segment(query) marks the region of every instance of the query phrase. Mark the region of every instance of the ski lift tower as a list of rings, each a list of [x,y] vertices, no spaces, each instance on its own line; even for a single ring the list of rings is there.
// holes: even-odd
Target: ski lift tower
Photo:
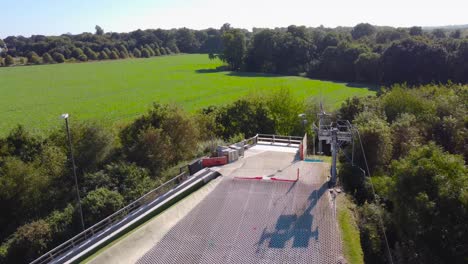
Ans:
[[[318,127],[314,125],[319,142],[319,149],[318,153],[323,154],[322,147],[322,141],[326,141],[324,142],[331,145],[332,158],[330,186],[334,186],[336,184],[337,174],[336,162],[337,158],[337,154],[340,147],[345,143],[351,142],[353,145],[353,153],[354,151],[353,130],[352,126],[348,120],[338,120],[335,124],[331,120],[331,116],[324,111],[321,103],[320,106],[320,113],[317,114],[318,120],[319,122]]]

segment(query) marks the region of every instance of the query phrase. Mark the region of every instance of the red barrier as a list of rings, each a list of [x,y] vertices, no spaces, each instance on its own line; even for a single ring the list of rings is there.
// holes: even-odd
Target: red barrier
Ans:
[[[227,164],[227,156],[224,156],[222,157],[206,158],[202,159],[202,165],[203,167],[207,167],[218,166]]]

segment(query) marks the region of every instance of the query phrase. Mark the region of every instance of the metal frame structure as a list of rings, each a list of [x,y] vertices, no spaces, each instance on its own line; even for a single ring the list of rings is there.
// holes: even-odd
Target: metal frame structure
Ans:
[[[353,153],[354,155],[354,139],[353,141],[354,128],[348,120],[338,120],[335,122],[331,122],[331,116],[324,111],[322,105],[320,105],[321,111],[317,115],[319,121],[318,126],[314,125],[319,142],[319,149],[318,153],[323,155],[322,146],[322,141],[326,141],[324,142],[331,145],[332,159],[331,173],[330,186],[335,186],[337,179],[337,167],[336,169],[337,155],[338,151],[341,146],[346,143],[352,143]]]

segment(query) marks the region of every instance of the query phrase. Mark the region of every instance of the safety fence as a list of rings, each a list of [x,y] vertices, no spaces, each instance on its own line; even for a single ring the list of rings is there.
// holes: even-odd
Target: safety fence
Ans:
[[[299,146],[302,142],[303,138],[298,136],[284,136],[280,135],[264,134],[257,134],[257,142],[264,143],[269,143],[273,145],[283,145],[288,146],[295,145]]]

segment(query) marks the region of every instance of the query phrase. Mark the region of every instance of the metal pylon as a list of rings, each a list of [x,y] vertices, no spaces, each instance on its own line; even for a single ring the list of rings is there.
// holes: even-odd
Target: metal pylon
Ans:
[[[334,186],[336,184],[337,176],[337,171],[336,164],[338,151],[342,144],[346,143],[353,142],[353,128],[351,124],[348,120],[338,120],[335,122],[331,122],[331,116],[323,110],[322,104],[320,104],[321,111],[317,114],[318,120],[318,126],[314,126],[319,141],[319,154],[323,154],[322,149],[322,141],[326,141],[324,142],[331,145],[332,158],[331,173],[330,186]]]

